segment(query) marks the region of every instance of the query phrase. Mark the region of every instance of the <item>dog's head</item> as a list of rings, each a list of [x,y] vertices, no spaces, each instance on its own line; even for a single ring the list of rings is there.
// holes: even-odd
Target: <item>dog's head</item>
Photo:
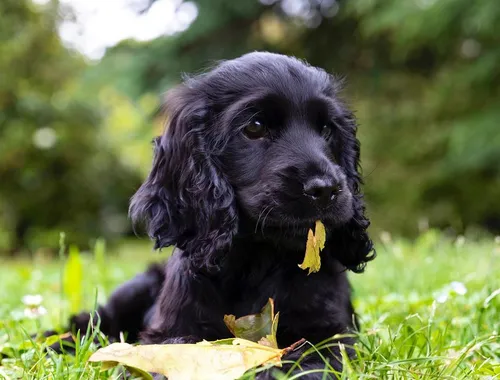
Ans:
[[[228,249],[237,233],[253,233],[257,237],[270,239],[289,248],[304,249],[308,229],[319,219],[325,224],[328,233],[326,249],[348,268],[355,271],[362,271],[366,262],[373,258],[371,242],[366,232],[369,222],[365,216],[360,186],[361,180],[358,172],[359,150],[354,117],[338,97],[339,83],[323,70],[310,66],[296,59],[271,53],[252,53],[220,64],[210,72],[187,80],[167,95],[166,113],[169,120],[164,135],[155,140],[155,155],[152,172],[132,200],[130,213],[134,221],[144,221],[149,234],[159,248],[175,244],[189,255],[196,267],[215,267]]]

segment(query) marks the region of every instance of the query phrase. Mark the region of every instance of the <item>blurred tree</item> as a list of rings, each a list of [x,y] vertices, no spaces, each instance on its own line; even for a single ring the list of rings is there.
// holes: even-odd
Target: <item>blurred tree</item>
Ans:
[[[181,72],[195,73],[220,59],[232,58],[251,50],[266,50],[299,56],[313,64],[347,76],[347,96],[359,117],[367,197],[375,228],[414,234],[419,218],[428,218],[431,225],[462,230],[469,225],[480,224],[500,232],[500,107],[500,8],[495,0],[386,0],[195,0],[199,16],[185,32],[141,43],[126,41],[111,49],[98,64],[87,65],[83,59],[62,46],[56,31],[59,3],[53,0],[41,7],[30,0],[3,0],[0,5],[0,207],[0,247],[15,249],[57,244],[59,231],[66,231],[72,241],[82,244],[97,236],[114,237],[128,230],[126,215],[128,199],[149,167],[151,151],[147,141],[161,130],[161,123],[147,122],[157,108],[159,95],[180,81]]]
[[[113,78],[117,86],[135,99],[148,91],[158,94],[179,81],[181,72],[197,72],[213,60],[235,57],[250,50],[263,49],[295,55],[328,70],[344,74],[348,80],[348,96],[360,119],[367,195],[375,227],[412,234],[416,232],[419,218],[428,218],[433,226],[446,227],[451,226],[460,232],[468,225],[478,224],[500,229],[500,134],[499,130],[500,110],[500,8],[497,0],[478,0],[472,4],[469,0],[352,0],[348,1],[324,0],[196,0],[198,17],[188,30],[178,35],[160,38],[148,43],[126,42],[109,51],[101,63],[91,70],[103,76],[117,66],[124,70]]]
[[[71,55],[61,44],[56,30],[58,5],[55,0],[41,8],[29,0],[3,0],[0,4],[0,102],[0,223],[0,245],[15,252],[23,248],[36,248],[40,246],[57,246],[59,231],[66,231],[69,241],[84,245],[97,236],[112,237],[129,230],[126,215],[128,200],[139,182],[139,175],[120,161],[107,144],[99,127],[101,112],[85,93],[78,92],[77,80],[85,66],[82,59]]]
[[[345,9],[345,17],[356,18],[359,55],[364,62],[355,66],[354,90],[359,98],[362,122],[367,124],[364,136],[369,140],[367,158],[379,167],[369,179],[368,190],[379,210],[381,224],[404,226],[406,231],[413,230],[410,215],[428,217],[433,225],[444,227],[451,226],[460,231],[473,224],[483,225],[499,232],[500,226],[490,223],[500,217],[500,73],[497,69],[500,65],[500,7],[496,0],[479,0],[472,3],[465,0],[426,0],[402,1],[392,0],[381,2],[358,0],[349,3]]]

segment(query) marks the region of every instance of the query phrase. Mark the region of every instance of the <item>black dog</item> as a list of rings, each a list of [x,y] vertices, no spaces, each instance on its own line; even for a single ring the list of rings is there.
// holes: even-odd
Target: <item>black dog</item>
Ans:
[[[165,134],[155,140],[155,156],[151,174],[131,200],[130,215],[135,222],[142,222],[157,248],[176,246],[174,252],[165,267],[155,266],[119,288],[107,304],[98,309],[101,320],[101,331],[117,340],[121,330],[128,332],[129,340],[141,339],[143,343],[180,343],[219,339],[232,336],[222,321],[224,314],[246,315],[259,312],[269,298],[273,298],[279,315],[278,342],[282,348],[304,338],[313,344],[354,329],[355,321],[346,269],[362,273],[366,263],[376,256],[366,230],[370,221],[365,217],[358,170],[359,148],[354,117],[338,97],[339,83],[324,71],[287,56],[268,53],[252,53],[220,64],[208,73],[189,79],[168,94],[165,111],[169,119]],[[321,220],[327,228],[327,238],[320,272],[309,275],[297,266],[303,261],[308,229],[313,227],[316,220]],[[300,362],[303,369],[321,369],[326,364],[318,355],[309,355]],[[72,319],[72,326],[85,331],[90,316],[85,313]],[[341,370],[342,366],[336,350],[326,352],[334,368]],[[286,359],[298,359],[303,352],[298,349]],[[322,378],[322,373],[316,373],[309,378]]]

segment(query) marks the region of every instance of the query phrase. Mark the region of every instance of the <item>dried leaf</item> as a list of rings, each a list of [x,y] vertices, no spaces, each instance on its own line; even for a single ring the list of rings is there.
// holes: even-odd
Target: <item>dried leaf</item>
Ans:
[[[319,248],[316,243],[316,239],[312,231],[313,230],[309,230],[308,235],[308,239],[307,239],[305,256],[303,262],[298,266],[302,269],[309,269],[308,274],[319,271],[321,263],[320,260],[320,255]]]
[[[271,333],[262,338],[258,341],[259,344],[264,345],[269,347],[278,348],[277,337],[277,329],[279,317],[279,312],[274,316],[271,328]]]
[[[319,220],[317,220],[315,226],[315,233],[314,233],[316,240],[316,242],[321,252],[324,249],[326,241],[326,232],[324,224]]]
[[[269,299],[268,303],[263,308],[260,313],[244,316],[236,319],[234,315],[224,315],[224,322],[228,328],[235,337],[257,342],[274,348],[278,348],[276,336],[278,318],[278,314],[274,316],[274,303],[273,299]]]
[[[224,322],[228,328],[231,333],[235,336],[236,336],[236,317],[233,315],[225,315],[224,318]]]
[[[320,253],[322,249],[324,249],[326,241],[326,231],[324,226],[322,222],[318,220],[315,226],[315,233],[310,229],[308,232],[308,236],[306,244],[306,249],[305,256],[303,262],[298,266],[302,269],[309,269],[308,275],[314,272],[319,272],[321,265],[321,260]]]
[[[240,377],[248,370],[263,364],[270,363],[276,365],[281,365],[281,356],[290,349],[276,349],[238,338],[230,340],[224,340],[225,344],[204,341],[197,344],[152,345],[134,346],[124,343],[115,343],[99,350],[90,357],[89,362],[103,362],[103,368],[108,369],[119,364],[143,371],[158,373],[166,376],[171,380],[188,380],[192,379],[207,380],[232,380]]]

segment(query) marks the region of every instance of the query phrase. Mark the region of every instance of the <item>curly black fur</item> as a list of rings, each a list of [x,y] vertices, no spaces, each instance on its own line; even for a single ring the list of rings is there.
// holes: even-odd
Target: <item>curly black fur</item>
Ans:
[[[213,340],[231,336],[223,322],[224,314],[245,315],[258,312],[271,296],[280,314],[278,342],[284,347],[304,338],[314,344],[356,328],[346,269],[362,273],[367,262],[376,257],[366,229],[369,225],[362,197],[359,169],[359,142],[356,137],[357,127],[353,115],[339,98],[339,81],[324,71],[291,57],[268,53],[251,53],[236,59],[223,62],[207,73],[189,79],[168,94],[165,109],[168,121],[165,133],[155,140],[155,156],[151,173],[131,201],[130,214],[135,223],[142,223],[158,249],[172,245],[176,247],[162,274],[152,271],[122,287],[100,311],[103,331],[116,339],[119,331],[127,330],[134,339],[140,329],[143,343],[193,342],[203,339]],[[297,266],[303,259],[307,232],[319,218],[326,225],[327,239],[320,272],[309,275]],[[317,355],[310,355],[302,363],[303,369],[324,368],[324,363]],[[337,350],[329,350],[327,354],[335,367],[341,369]],[[85,329],[83,321],[75,324],[76,328]],[[127,315],[138,315],[131,324]],[[298,358],[303,351],[292,353],[292,358]],[[321,378],[322,374],[311,374],[309,378]],[[257,136],[251,130],[263,127]]]

